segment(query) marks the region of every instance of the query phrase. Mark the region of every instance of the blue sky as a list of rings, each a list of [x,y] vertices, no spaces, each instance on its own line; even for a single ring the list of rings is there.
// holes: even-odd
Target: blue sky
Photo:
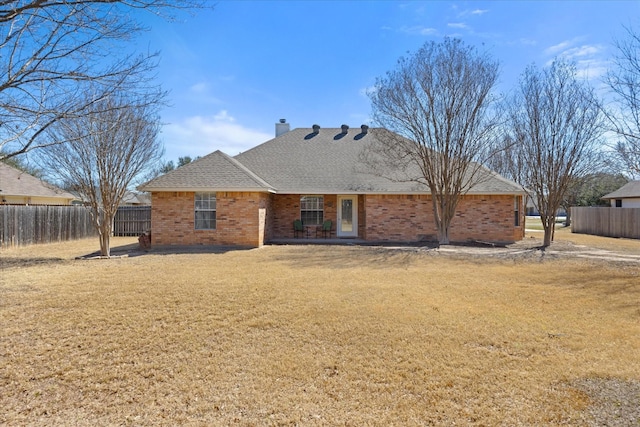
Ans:
[[[500,92],[511,91],[526,66],[532,63],[543,66],[560,55],[576,61],[581,74],[598,87],[614,51],[613,40],[624,36],[623,25],[640,28],[640,1],[494,1],[463,2],[435,1],[219,1],[212,10],[200,10],[193,16],[181,15],[179,23],[145,18],[151,29],[137,40],[141,49],[161,52],[158,80],[169,92],[170,106],[162,111],[163,129],[161,137],[166,149],[166,160],[175,160],[182,156],[202,156],[219,149],[231,156],[273,138],[275,123],[283,117],[293,127],[310,127],[316,123],[324,127],[338,127],[344,123],[354,128],[370,121],[370,103],[365,92],[386,72],[393,69],[399,57],[414,52],[427,41],[441,41],[445,36],[456,37],[492,54],[501,64]]]

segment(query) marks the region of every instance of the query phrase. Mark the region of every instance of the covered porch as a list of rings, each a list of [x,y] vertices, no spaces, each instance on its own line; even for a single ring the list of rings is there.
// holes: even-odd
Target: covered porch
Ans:
[[[370,244],[372,243],[360,238],[340,238],[334,236],[330,238],[315,237],[315,236],[295,238],[291,237],[273,238],[266,242],[266,244],[281,245],[361,245]]]

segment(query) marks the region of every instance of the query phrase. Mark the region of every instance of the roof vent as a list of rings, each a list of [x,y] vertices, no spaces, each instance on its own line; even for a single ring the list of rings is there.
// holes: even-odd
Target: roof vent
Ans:
[[[319,125],[315,124],[311,127],[313,128],[313,133],[319,133],[320,127]]]
[[[363,134],[367,134],[368,132],[369,126],[364,124],[362,125],[361,126],[361,133]]]
[[[344,123],[341,127],[342,131],[343,134],[347,134],[348,132],[349,126],[345,124]]]
[[[284,124],[285,122],[286,124],[286,119],[280,119],[279,122]]]

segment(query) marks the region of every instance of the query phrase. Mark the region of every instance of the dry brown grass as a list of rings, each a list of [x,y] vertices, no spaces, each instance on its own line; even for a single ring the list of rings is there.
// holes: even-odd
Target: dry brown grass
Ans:
[[[182,254],[153,253],[112,260],[74,260],[96,249],[92,240],[3,251],[0,281],[0,423],[7,425],[286,425],[586,425],[593,397],[577,384],[594,379],[640,381],[640,267],[632,264],[619,268],[600,261],[571,259],[543,260],[466,259],[429,251],[358,247],[280,246],[246,251]],[[116,238],[113,246],[133,244],[135,239]]]
[[[572,233],[569,227],[557,226],[555,232],[555,241],[567,241],[579,245],[595,248],[625,253],[640,254],[640,240],[635,239],[617,238],[613,238],[583,234]],[[543,233],[541,232],[529,232],[527,235],[542,239]]]

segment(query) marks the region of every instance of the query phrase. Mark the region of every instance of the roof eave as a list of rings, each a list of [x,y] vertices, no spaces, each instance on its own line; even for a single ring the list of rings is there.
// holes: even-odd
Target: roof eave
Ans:
[[[152,192],[253,192],[274,193],[277,191],[272,188],[244,188],[222,187],[153,187],[141,186],[137,189],[141,191],[154,193]]]
[[[315,194],[320,195],[431,195],[430,191],[384,191],[380,190],[376,191],[355,191],[351,190],[347,191],[337,190],[339,191],[330,190],[332,191],[315,189],[310,190],[289,189],[285,190],[280,190],[273,192],[277,194],[306,194],[311,195]],[[506,192],[468,192],[462,195],[485,195],[489,196],[512,195],[517,195],[521,196],[526,195],[526,191],[510,191]]]
[[[76,198],[71,195],[49,195],[29,193],[21,194],[23,193],[15,193],[1,192],[0,196],[7,197],[31,197],[46,198],[50,198],[70,200],[75,200]]]

